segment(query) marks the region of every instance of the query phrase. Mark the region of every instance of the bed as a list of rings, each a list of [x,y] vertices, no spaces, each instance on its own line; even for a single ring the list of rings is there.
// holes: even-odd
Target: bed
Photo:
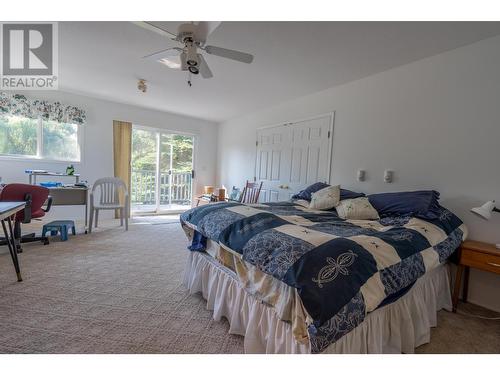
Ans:
[[[414,216],[386,216],[378,220],[342,220],[334,209],[325,211],[310,209],[294,202],[282,202],[247,205],[234,202],[221,202],[191,209],[181,215],[181,224],[190,242],[184,283],[191,293],[201,292],[216,319],[227,318],[230,324],[230,332],[245,336],[245,353],[412,353],[415,347],[429,341],[430,327],[436,325],[436,311],[451,307],[447,262],[466,235],[466,229],[460,219],[447,209],[440,207],[436,217],[430,220]]]

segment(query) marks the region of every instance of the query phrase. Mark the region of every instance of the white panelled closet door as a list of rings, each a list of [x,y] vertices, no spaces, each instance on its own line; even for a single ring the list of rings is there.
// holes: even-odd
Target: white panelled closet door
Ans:
[[[317,181],[325,182],[329,181],[332,138],[333,114],[311,119],[267,128],[259,129],[257,135],[257,149],[255,175],[257,181],[263,181],[263,186],[260,198],[261,202],[271,202],[289,200],[294,193]]]

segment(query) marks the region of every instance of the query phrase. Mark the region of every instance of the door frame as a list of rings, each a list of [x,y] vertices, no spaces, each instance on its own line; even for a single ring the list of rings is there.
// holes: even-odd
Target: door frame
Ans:
[[[194,172],[194,177],[192,178],[191,185],[192,194],[191,198],[191,202],[193,202],[195,182],[195,180],[197,177],[196,167],[198,148],[198,134],[188,132],[173,130],[165,128],[136,124],[132,122],[132,133],[134,129],[136,129],[158,133],[162,133],[180,135],[189,136],[193,138],[192,165],[192,169]],[[160,190],[156,188],[156,196],[155,198],[157,203],[155,211],[133,211],[134,216],[149,216],[171,214],[178,214],[184,212],[185,210],[160,210],[159,199]],[[159,160],[160,153],[158,151],[157,155],[156,166],[156,172],[158,172],[159,166]],[[159,147],[157,139],[157,143],[156,147]],[[191,207],[187,207],[186,210],[188,209]],[[158,176],[158,173],[155,174]]]
[[[254,172],[254,182],[256,181],[257,169],[257,159],[258,137],[259,131],[272,128],[283,126],[292,126],[298,123],[317,119],[329,116],[330,118],[329,130],[330,134],[328,149],[328,158],[327,163],[328,167],[328,178],[326,183],[330,184],[332,171],[331,169],[332,165],[333,151],[334,126],[335,122],[335,116],[336,110],[324,113],[317,115],[312,116],[298,119],[293,121],[286,121],[269,125],[261,126],[256,129],[255,140],[255,149]]]

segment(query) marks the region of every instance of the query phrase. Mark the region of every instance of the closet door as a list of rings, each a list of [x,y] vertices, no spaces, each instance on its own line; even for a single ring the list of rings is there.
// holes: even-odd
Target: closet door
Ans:
[[[263,189],[260,201],[267,202],[289,200],[294,193],[317,181],[329,182],[332,136],[333,114],[307,120],[259,130],[257,136],[256,181],[263,181]]]
[[[290,165],[290,152],[291,132],[287,124],[275,127],[258,130],[256,165],[255,171],[256,181],[262,181],[263,185],[259,200],[262,202],[271,202],[288,200],[289,198],[286,190],[282,188],[283,182],[287,180],[287,175],[289,175]]]

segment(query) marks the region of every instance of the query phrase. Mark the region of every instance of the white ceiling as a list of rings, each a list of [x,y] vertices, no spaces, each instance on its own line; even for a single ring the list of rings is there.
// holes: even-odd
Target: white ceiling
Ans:
[[[212,79],[194,78],[192,88],[186,85],[187,73],[169,69],[162,64],[141,60],[143,56],[177,44],[131,23],[121,22],[64,22],[59,25],[60,89],[97,97],[214,121],[222,121],[265,107],[374,74],[401,65],[500,34],[500,23],[450,22],[223,22],[209,38],[209,44],[235,49],[254,54],[254,62],[249,65],[206,54],[206,59],[214,74]],[[149,88],[146,94],[137,91],[137,78],[147,79]],[[161,25],[174,33],[180,23],[166,22]]]

